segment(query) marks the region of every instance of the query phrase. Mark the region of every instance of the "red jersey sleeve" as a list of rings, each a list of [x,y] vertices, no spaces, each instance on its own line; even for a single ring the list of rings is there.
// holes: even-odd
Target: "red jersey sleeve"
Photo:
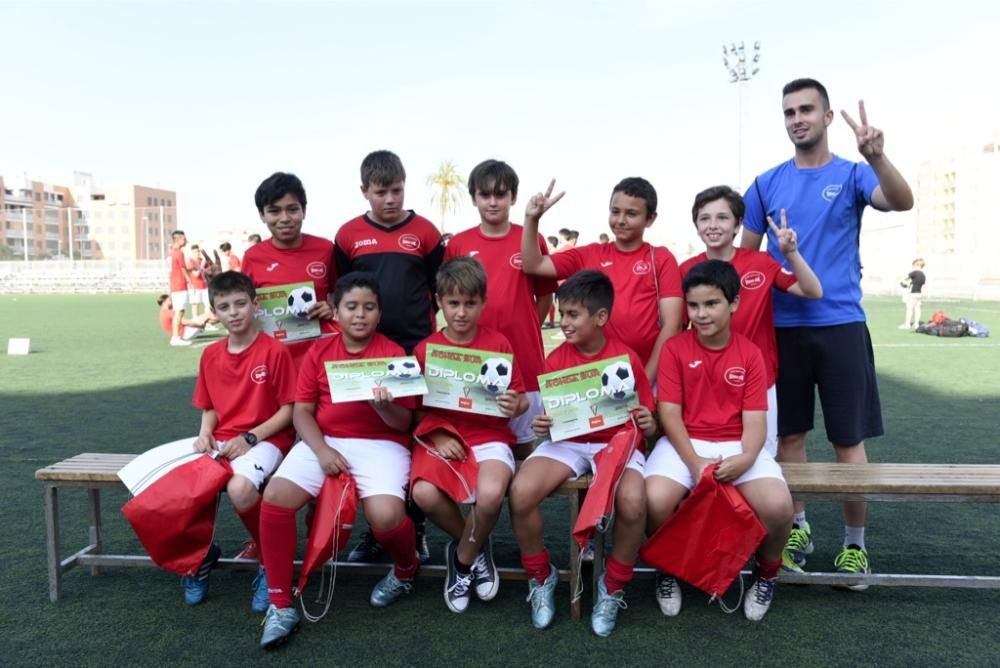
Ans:
[[[657,400],[683,406],[683,398],[682,379],[679,359],[669,339],[662,349],[657,372]]]
[[[562,280],[585,268],[585,260],[579,248],[575,247],[562,252],[549,255],[556,269],[558,279]]]
[[[317,403],[319,398],[319,384],[317,378],[317,374],[321,365],[318,358],[318,352],[321,346],[311,346],[303,359],[297,374],[297,384],[294,397],[295,401],[301,403]]]
[[[790,287],[796,284],[799,280],[796,274],[785,269],[768,254],[767,257],[769,266],[773,265],[772,269],[773,273],[773,286],[783,292],[787,292]]]
[[[745,340],[748,350],[746,365],[747,370],[743,404],[743,411],[766,411],[768,407],[767,400],[767,375],[762,353],[758,347],[749,340]]]
[[[282,345],[280,348],[275,348],[275,355],[274,364],[275,372],[272,376],[276,399],[280,406],[293,403],[296,398],[296,385],[297,373],[291,353]]]
[[[636,389],[640,404],[644,406],[652,412],[655,412],[655,400],[653,396],[652,388],[646,375],[644,366],[635,351],[629,350],[629,356],[634,376],[636,380]]]
[[[675,257],[665,248],[654,247],[653,252],[656,264],[659,298],[663,299],[676,297],[683,298],[683,291],[681,285],[681,273]]]
[[[212,410],[214,406],[206,383],[206,355],[203,353],[199,366],[199,372],[196,380],[196,384],[192,402],[195,407],[204,410]]]

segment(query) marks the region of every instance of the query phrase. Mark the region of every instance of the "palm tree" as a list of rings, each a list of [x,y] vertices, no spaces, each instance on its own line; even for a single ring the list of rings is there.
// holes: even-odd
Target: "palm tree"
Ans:
[[[441,233],[445,232],[445,218],[449,212],[455,213],[460,206],[466,181],[458,172],[454,164],[450,159],[441,163],[436,171],[427,177],[427,185],[435,189],[431,199],[431,204],[437,208],[440,213],[440,223]]]

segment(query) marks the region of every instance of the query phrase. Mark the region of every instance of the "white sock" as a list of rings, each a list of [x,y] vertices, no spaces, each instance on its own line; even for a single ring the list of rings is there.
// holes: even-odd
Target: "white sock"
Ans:
[[[800,528],[804,528],[806,524],[806,515],[805,510],[801,512],[795,512],[793,515],[793,526]]]
[[[865,550],[864,535],[865,531],[865,527],[855,527],[845,526],[845,531],[844,546],[855,545],[859,547],[860,549]]]

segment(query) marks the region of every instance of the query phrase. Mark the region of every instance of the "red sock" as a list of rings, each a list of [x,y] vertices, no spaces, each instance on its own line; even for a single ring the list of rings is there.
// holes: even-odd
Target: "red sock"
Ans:
[[[765,560],[758,555],[757,558],[757,566],[756,570],[759,577],[767,580],[774,579],[778,573],[778,572],[783,560],[779,559],[770,562]]]
[[[262,502],[260,512],[260,548],[264,567],[267,573],[268,589],[271,603],[279,608],[293,607],[292,592],[293,564],[297,542],[296,510],[272,504],[267,502]]]
[[[523,567],[527,573],[529,579],[533,579],[542,585],[551,573],[551,564],[549,552],[544,550],[536,555],[527,555],[521,554],[521,562]]]
[[[246,527],[252,539],[257,545],[259,555],[260,537],[260,521],[262,498],[258,498],[257,502],[244,512],[237,511],[237,513],[245,527]]]
[[[622,589],[632,580],[634,571],[634,564],[626,564],[619,561],[612,556],[607,559],[604,581],[609,595]]]
[[[413,578],[419,565],[416,555],[416,545],[414,525],[410,518],[404,515],[403,519],[393,528],[385,530],[372,529],[373,536],[386,550],[394,561],[394,574],[401,580],[408,580]]]

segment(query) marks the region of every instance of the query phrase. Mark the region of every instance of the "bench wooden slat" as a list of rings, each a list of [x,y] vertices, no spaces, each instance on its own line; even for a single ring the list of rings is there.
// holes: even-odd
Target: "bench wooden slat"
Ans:
[[[1000,489],[1000,466],[992,465],[877,464],[858,465],[827,463],[784,463],[782,467],[791,492],[878,494],[975,495],[996,495]]]

